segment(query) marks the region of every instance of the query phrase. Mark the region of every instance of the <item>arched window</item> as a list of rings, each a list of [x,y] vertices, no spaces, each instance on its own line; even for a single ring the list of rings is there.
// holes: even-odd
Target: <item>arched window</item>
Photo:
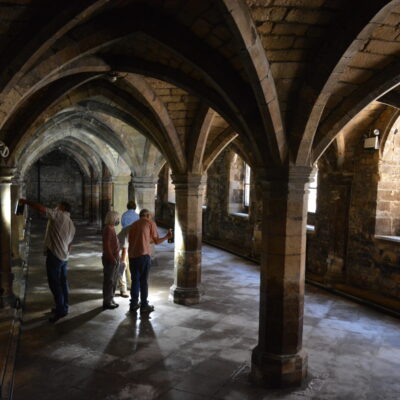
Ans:
[[[171,169],[169,169],[168,172],[168,202],[171,203],[175,203],[175,188],[172,182],[171,171]]]
[[[310,182],[309,187],[308,208],[308,212],[311,213],[315,213],[316,211],[317,199],[318,177],[318,169],[319,168],[315,167],[312,172],[311,177],[312,182]]]
[[[251,174],[251,169],[237,153],[232,153],[232,157],[230,159],[230,165],[228,177],[229,177],[229,191],[228,212],[232,214],[248,214],[249,210],[250,200]]]
[[[400,236],[400,168],[400,116],[388,132],[387,136],[382,135],[381,142],[381,151],[378,166],[378,174],[376,197],[376,210],[375,235]]]
[[[244,202],[244,207],[249,207],[250,203],[250,184],[251,174],[251,170],[249,165],[245,163],[244,178],[244,199],[243,204]]]

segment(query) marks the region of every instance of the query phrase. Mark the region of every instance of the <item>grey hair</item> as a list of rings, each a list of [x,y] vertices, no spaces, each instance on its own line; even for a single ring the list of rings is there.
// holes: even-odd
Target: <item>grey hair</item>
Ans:
[[[152,214],[151,213],[148,209],[142,209],[140,212],[139,217],[141,218]]]
[[[108,211],[105,218],[104,224],[107,225],[115,225],[115,222],[120,219],[120,214],[116,211]]]

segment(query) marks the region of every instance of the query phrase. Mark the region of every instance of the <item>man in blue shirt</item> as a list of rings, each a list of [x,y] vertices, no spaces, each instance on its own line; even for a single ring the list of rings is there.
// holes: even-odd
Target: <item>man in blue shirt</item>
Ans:
[[[139,220],[139,216],[138,213],[134,210],[136,210],[136,203],[133,201],[129,201],[127,204],[127,208],[128,210],[126,212],[122,214],[121,223],[122,227],[124,228],[131,225],[138,220]]]
[[[130,279],[130,275],[129,268],[127,268],[127,251],[128,247],[127,236],[129,233],[129,226],[135,222],[140,219],[138,213],[135,211],[137,207],[135,201],[129,201],[127,204],[127,211],[122,214],[121,220],[122,230],[118,236],[122,252],[120,262],[120,268],[118,280],[118,288],[120,292],[121,297],[129,297],[127,289],[127,282],[129,286]]]

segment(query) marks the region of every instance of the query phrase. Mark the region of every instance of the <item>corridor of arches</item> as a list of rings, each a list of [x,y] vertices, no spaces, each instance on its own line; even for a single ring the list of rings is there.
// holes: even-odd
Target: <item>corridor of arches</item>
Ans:
[[[0,1],[0,21],[4,22],[0,43],[0,211],[1,311],[11,324],[10,337],[18,338],[18,320],[22,318],[22,344],[24,340],[24,325],[35,312],[35,295],[43,312],[40,275],[40,231],[44,221],[31,210],[20,216],[13,213],[21,196],[54,208],[62,199],[70,202],[80,242],[71,255],[71,273],[77,275],[86,255],[96,253],[89,242],[97,243],[108,210],[125,212],[128,200],[135,200],[139,208],[148,208],[161,228],[174,228],[175,245],[165,245],[156,257],[161,279],[159,319],[164,308],[174,316],[178,327],[182,316],[190,316],[194,325],[183,328],[196,329],[196,312],[202,314],[211,302],[220,318],[235,321],[235,310],[217,302],[215,284],[244,296],[241,307],[250,306],[252,337],[242,336],[248,347],[246,374],[251,380],[250,390],[261,387],[286,389],[307,386],[319,361],[309,355],[321,344],[306,337],[304,308],[306,279],[314,285],[354,299],[396,316],[400,314],[400,194],[398,73],[400,1],[282,0],[106,0],[70,1],[64,4],[48,0]],[[80,323],[99,326],[122,322],[122,310],[109,319],[108,313],[97,315],[97,288],[75,283],[77,298],[87,289],[89,301],[74,304],[74,315],[52,326],[39,325],[62,351],[62,329],[79,332]],[[349,323],[362,324],[370,317],[343,300],[326,300],[353,312],[318,314],[317,300],[328,295],[311,288],[309,317],[327,319],[313,323],[338,336],[332,321],[349,319]],[[382,353],[387,366],[398,367],[400,344],[390,336],[373,347],[364,336],[371,358]],[[2,374],[2,390],[11,391],[15,357],[7,355]],[[232,262],[236,273],[248,276],[252,284],[227,287]],[[149,321],[142,324],[161,341],[169,338],[165,324],[160,331]],[[87,268],[96,283],[99,265],[94,254]],[[397,390],[389,373],[384,380],[390,397]],[[4,354],[15,354],[16,340],[5,341]],[[24,308],[25,281],[34,283]],[[217,248],[224,249],[248,261],[238,261]],[[357,367],[361,361],[356,357],[349,361],[349,369]],[[26,359],[35,363],[27,345]],[[207,338],[208,324],[199,327]],[[394,327],[396,319],[381,321]],[[136,328],[129,322],[122,332]],[[155,391],[148,399],[165,394]],[[335,384],[340,385],[343,377],[336,376]],[[326,399],[336,396],[327,390]],[[202,346],[213,346],[211,339]]]

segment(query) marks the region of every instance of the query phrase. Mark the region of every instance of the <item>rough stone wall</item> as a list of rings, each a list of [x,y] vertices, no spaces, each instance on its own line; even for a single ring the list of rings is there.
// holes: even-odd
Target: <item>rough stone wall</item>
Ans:
[[[400,235],[400,132],[399,134],[400,123],[398,122],[392,127],[385,144],[385,150],[380,161],[378,166],[380,179],[379,179],[377,191],[377,203],[376,224],[375,233],[383,235]]]
[[[222,153],[208,170],[207,189],[207,207],[203,215],[203,233],[204,239],[221,245],[222,244],[227,248],[234,248],[238,252],[250,256],[252,252],[253,224],[250,223],[248,216],[240,216],[231,213],[242,211],[237,208],[242,205],[243,193],[243,188],[240,182],[243,177],[243,161],[230,150],[227,150]],[[235,204],[235,210],[232,210],[232,204]]]
[[[78,165],[75,161],[66,155],[59,151],[55,151],[46,155],[33,165],[27,174],[26,179],[26,184],[27,198],[41,203],[49,207],[55,207],[60,201],[64,200],[70,203],[72,207],[71,217],[80,220],[83,216],[83,178]],[[40,181],[40,190],[39,187],[39,179]]]
[[[228,148],[219,156],[208,170],[207,187],[207,206],[203,214],[203,236],[205,240],[237,253],[256,259],[260,259],[261,231],[261,221],[262,205],[260,193],[256,186],[254,176],[251,177],[250,198],[250,204],[247,211],[243,206],[243,191],[244,161]],[[248,212],[247,216],[234,213],[243,213]],[[233,203],[235,207],[231,208]]]
[[[328,283],[329,279],[343,280],[344,269],[347,249],[349,219],[349,212],[352,180],[353,174],[348,171],[338,171],[334,170],[326,163],[320,162],[319,166],[318,181],[317,210],[311,219],[309,213],[308,223],[314,225],[315,231],[307,234],[307,273],[315,274],[324,277],[324,281]]]
[[[245,162],[236,154],[232,152],[226,154],[225,159],[226,167],[228,170],[228,209],[229,213],[243,213],[247,211],[244,206],[243,202],[244,194],[244,186]]]
[[[328,286],[334,286],[338,283],[388,297],[400,299],[400,244],[375,238],[375,234],[383,233],[377,230],[383,225],[377,220],[385,214],[385,227],[389,218],[390,200],[395,200],[398,186],[398,167],[394,168],[388,160],[382,160],[378,151],[362,149],[362,140],[359,144],[352,154],[352,163],[347,164],[346,168],[339,170],[323,163],[320,165],[315,233],[308,236],[307,251],[307,276],[312,279],[316,278]],[[398,216],[395,212],[390,218],[397,220]],[[387,186],[391,181],[392,189]]]
[[[159,175],[159,179],[157,185],[157,197],[155,206],[156,208],[156,219],[158,223],[164,226],[169,227],[173,227],[175,218],[175,204],[168,201],[168,186],[170,169],[167,163],[161,170]]]
[[[259,189],[254,183],[255,179],[251,179],[249,215],[239,215],[230,213],[228,209],[230,202],[235,201],[241,205],[240,211],[236,206],[237,213],[245,211],[242,206],[243,192],[243,185],[237,181],[243,180],[243,174],[244,162],[238,157],[234,160],[235,153],[231,150],[227,149],[220,155],[209,169],[207,174],[206,203],[208,207],[203,207],[203,239],[224,248],[254,259],[260,259],[261,233],[261,222],[262,204]],[[161,171],[159,176],[156,206],[156,219],[159,224],[170,227],[174,227],[175,204],[168,201],[168,174],[169,168],[167,164]]]

